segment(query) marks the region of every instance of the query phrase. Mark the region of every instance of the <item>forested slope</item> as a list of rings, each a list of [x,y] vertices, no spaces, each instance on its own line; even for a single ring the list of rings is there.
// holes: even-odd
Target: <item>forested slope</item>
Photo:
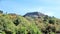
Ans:
[[[10,14],[4,13],[2,13],[4,12],[0,10],[0,34],[55,34],[60,33],[60,19],[57,18],[53,16],[52,17],[44,14],[43,13],[35,12],[28,13],[23,16],[13,13],[8,13]]]

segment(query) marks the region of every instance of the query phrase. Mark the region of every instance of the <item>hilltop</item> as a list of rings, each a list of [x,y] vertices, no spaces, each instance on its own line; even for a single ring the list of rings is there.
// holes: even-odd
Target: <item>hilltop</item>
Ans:
[[[39,12],[31,12],[26,14],[23,16],[35,17],[45,16],[43,13]]]

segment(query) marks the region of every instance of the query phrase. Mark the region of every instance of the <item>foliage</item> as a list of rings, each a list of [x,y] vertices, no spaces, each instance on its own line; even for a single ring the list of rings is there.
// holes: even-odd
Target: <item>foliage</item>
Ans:
[[[40,32],[39,29],[37,27],[34,23],[30,23],[30,21],[27,20],[27,19],[21,16],[18,16],[18,15],[13,15],[13,16],[9,14],[5,14],[5,15],[4,14],[0,16],[0,32],[1,34],[40,34]],[[4,15],[4,16],[3,16]]]

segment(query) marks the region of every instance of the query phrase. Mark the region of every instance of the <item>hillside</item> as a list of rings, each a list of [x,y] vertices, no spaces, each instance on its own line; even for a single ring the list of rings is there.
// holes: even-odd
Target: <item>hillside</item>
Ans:
[[[36,26],[39,28],[41,32],[46,34],[53,34],[54,33],[54,34],[60,33],[60,19],[56,18],[54,16],[51,17],[47,15],[44,15],[43,13],[40,13],[40,12],[32,12],[32,13],[28,13],[23,16],[30,21],[34,21],[35,24],[36,24]],[[32,13],[34,13],[32,14]],[[35,15],[35,16],[34,15]],[[37,17],[36,17],[37,16]]]
[[[35,12],[27,13],[27,14],[23,16],[12,13],[6,14],[8,13],[4,14],[3,11],[0,11],[0,34],[56,34],[60,32],[60,19],[53,17],[55,16],[51,17],[47,15],[43,15],[45,14],[39,12]]]

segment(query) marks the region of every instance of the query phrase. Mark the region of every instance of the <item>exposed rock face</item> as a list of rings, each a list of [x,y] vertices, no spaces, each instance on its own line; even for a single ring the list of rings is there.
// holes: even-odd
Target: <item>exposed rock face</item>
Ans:
[[[27,16],[31,17],[35,17],[46,16],[42,13],[38,12],[31,12],[26,14],[25,13],[24,17]]]

